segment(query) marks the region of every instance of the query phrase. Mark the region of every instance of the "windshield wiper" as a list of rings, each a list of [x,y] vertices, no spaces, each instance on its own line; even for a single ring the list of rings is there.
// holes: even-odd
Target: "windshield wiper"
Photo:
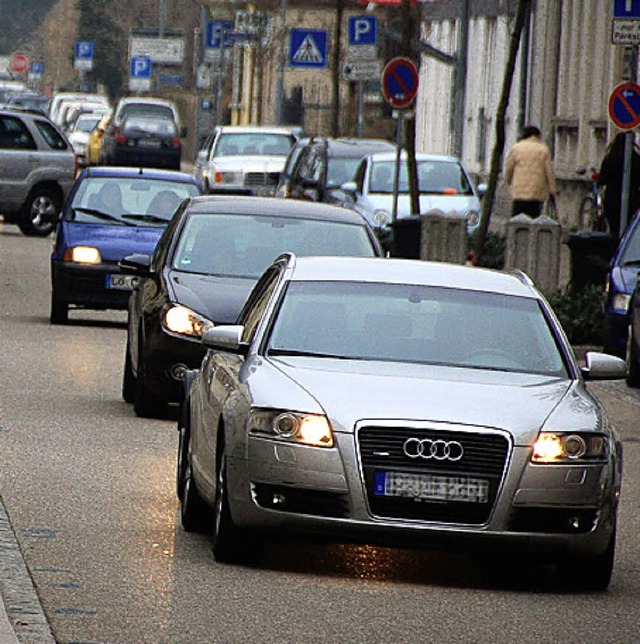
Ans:
[[[107,213],[94,209],[82,207],[76,207],[72,209],[74,213],[79,212],[85,213],[95,217],[101,219],[108,221],[112,221],[125,226],[136,226],[133,223],[125,221],[114,215]]]
[[[362,359],[356,357],[341,355],[318,352],[303,351],[299,350],[277,349],[270,349],[267,355],[274,356],[284,356],[307,357],[316,357],[332,359],[355,360]]]
[[[170,220],[168,219],[151,214],[124,214],[122,219],[131,219],[137,221],[141,221],[166,224]]]

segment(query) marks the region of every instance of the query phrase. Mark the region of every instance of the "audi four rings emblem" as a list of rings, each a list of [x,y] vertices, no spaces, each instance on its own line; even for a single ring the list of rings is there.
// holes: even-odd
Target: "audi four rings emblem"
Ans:
[[[457,441],[447,441],[440,439],[434,440],[428,439],[408,438],[403,445],[403,451],[406,456],[413,459],[421,458],[427,460],[445,461],[446,460],[454,462],[461,460],[464,454],[464,449],[461,443]]]

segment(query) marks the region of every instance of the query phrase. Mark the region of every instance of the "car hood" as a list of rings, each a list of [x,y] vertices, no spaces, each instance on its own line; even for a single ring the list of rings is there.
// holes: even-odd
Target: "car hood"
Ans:
[[[595,430],[600,428],[597,404],[580,381],[535,375],[397,363],[359,362],[327,359],[270,357],[266,362],[270,368],[255,370],[265,372],[263,386],[275,400],[254,400],[254,404],[326,412],[335,431],[353,432],[357,422],[365,420],[389,420],[428,421],[494,428],[508,431],[514,438],[515,444],[530,445],[542,427],[556,431]],[[285,401],[281,396],[297,399]]]
[[[245,156],[220,157],[211,162],[211,167],[217,171],[234,171],[247,173],[250,172],[280,172],[284,167],[286,160],[286,156],[268,156],[252,155]]]
[[[438,195],[424,194],[419,197],[420,213],[426,213],[431,210],[436,209],[442,210],[446,213],[452,211],[464,213],[470,210],[479,210],[480,206],[478,198],[472,195]],[[393,195],[379,194],[367,196],[367,200],[371,205],[372,209],[383,209],[391,211],[393,204]],[[398,198],[398,217],[405,217],[409,216],[410,208],[410,199],[408,194],[400,194]]]
[[[63,225],[66,229],[66,238],[68,247],[84,245],[97,247],[104,261],[116,262],[128,255],[138,253],[150,255],[152,254],[163,231],[162,227],[141,227],[64,222]]]
[[[190,273],[172,270],[168,274],[168,282],[170,290],[169,299],[174,302],[182,304],[203,315],[218,324],[233,324],[256,281],[252,278],[222,277]]]

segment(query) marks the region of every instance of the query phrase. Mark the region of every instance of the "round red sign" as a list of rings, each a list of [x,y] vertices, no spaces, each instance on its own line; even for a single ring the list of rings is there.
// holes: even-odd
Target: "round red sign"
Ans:
[[[29,68],[29,58],[25,55],[16,53],[12,55],[10,62],[9,68],[12,73],[19,74],[23,74],[27,72]]]
[[[419,77],[418,70],[415,63],[410,59],[402,57],[398,57],[392,59],[384,68],[381,79],[382,89],[383,96],[392,107],[400,109],[409,107],[413,102],[417,94]]]

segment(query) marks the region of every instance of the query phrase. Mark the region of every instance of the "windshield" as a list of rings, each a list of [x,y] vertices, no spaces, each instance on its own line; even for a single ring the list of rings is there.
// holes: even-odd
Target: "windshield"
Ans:
[[[89,177],[82,181],[66,214],[66,220],[87,223],[102,223],[118,225],[127,225],[164,226],[184,199],[199,194],[198,187],[194,184],[136,176],[137,177]]]
[[[283,134],[257,133],[222,133],[219,138],[216,147],[214,155],[219,156],[262,155],[287,156],[295,141],[294,136]]]
[[[564,363],[546,319],[537,300],[499,294],[400,284],[329,282],[292,282],[289,286],[273,327],[268,346],[269,354],[311,355],[326,356],[348,359],[405,362],[491,370],[533,373],[566,378],[567,372]]]
[[[473,194],[472,188],[459,163],[455,161],[418,161],[418,181],[420,192],[434,194],[454,194],[469,195]],[[369,180],[369,193],[393,194],[394,172],[396,165],[394,160],[373,162]],[[408,193],[408,172],[406,160],[401,165],[399,179],[399,192]]]
[[[127,117],[134,115],[143,115],[156,116],[167,119],[172,120],[176,117],[172,109],[168,106],[158,104],[142,103],[131,103],[123,106],[118,118],[122,121]]]
[[[83,119],[78,119],[75,129],[76,131],[87,132],[92,132],[100,120],[99,116],[95,118],[87,119],[81,118]]]
[[[376,255],[365,226],[306,219],[296,219],[274,216],[223,214],[195,214],[190,216],[182,232],[173,260],[172,267],[185,272],[254,278],[258,278],[276,257],[285,252],[293,252],[299,255],[333,255],[370,257]]]

